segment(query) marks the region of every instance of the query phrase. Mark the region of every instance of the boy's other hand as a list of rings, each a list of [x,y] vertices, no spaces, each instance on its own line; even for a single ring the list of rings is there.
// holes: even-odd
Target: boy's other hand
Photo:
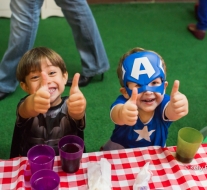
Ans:
[[[76,73],[73,78],[72,84],[70,89],[68,101],[67,102],[69,115],[75,119],[82,119],[83,115],[84,116],[86,105],[86,100],[84,96],[80,90],[78,85],[80,74],[78,73]]]
[[[121,118],[123,118],[124,125],[125,124],[131,126],[135,125],[137,121],[138,117],[138,111],[137,104],[136,104],[138,92],[137,93],[137,88],[133,88],[131,97],[129,99],[123,106],[121,112]]]
[[[179,88],[180,82],[177,80],[175,80],[172,88],[170,100],[170,103],[172,107],[173,111],[177,116],[179,118],[183,117],[184,116],[188,113],[188,101],[185,95],[179,92]]]
[[[48,90],[48,77],[46,73],[45,72],[41,72],[41,85],[39,89],[38,89],[34,95],[34,110],[38,113],[46,113],[50,107],[50,94]]]

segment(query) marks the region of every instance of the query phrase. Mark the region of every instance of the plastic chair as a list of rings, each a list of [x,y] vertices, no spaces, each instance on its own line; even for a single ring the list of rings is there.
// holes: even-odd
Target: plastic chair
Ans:
[[[203,128],[199,131],[204,135],[202,136],[206,137],[207,135],[207,126]]]
[[[204,138],[203,143],[207,143],[207,126],[203,128],[199,131],[203,134]]]

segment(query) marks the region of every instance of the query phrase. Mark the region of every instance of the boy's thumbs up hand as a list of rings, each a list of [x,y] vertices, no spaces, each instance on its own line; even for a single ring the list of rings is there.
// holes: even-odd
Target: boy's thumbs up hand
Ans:
[[[45,72],[41,72],[41,81],[40,85],[41,85],[39,89],[38,89],[34,95],[34,110],[38,113],[46,113],[47,111],[50,107],[50,94],[48,88],[48,77],[46,73]]]
[[[138,93],[137,88],[133,88],[131,97],[129,99],[123,106],[121,112],[121,118],[123,118],[124,125],[125,124],[131,126],[135,125],[137,121],[138,117],[138,110],[136,102],[137,101],[137,97]]]
[[[73,78],[72,85],[70,89],[69,96],[67,103],[68,107],[68,112],[71,117],[77,120],[82,119],[85,113],[86,105],[86,100],[84,96],[80,90],[78,84],[80,76],[80,74],[78,73],[76,73]]]
[[[188,113],[188,103],[187,99],[185,95],[179,92],[179,86],[180,82],[177,80],[175,80],[172,88],[170,99],[170,103],[169,103],[171,106],[172,110],[177,117],[176,119],[178,119],[184,116]]]

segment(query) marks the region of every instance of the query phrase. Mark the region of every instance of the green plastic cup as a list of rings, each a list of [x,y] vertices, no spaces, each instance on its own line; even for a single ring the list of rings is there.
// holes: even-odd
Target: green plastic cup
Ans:
[[[189,127],[183,127],[185,128],[181,128],[178,132],[177,146],[176,153],[176,159],[181,162],[184,163],[190,163],[194,157],[200,146],[203,140],[203,136],[201,132],[193,128]]]

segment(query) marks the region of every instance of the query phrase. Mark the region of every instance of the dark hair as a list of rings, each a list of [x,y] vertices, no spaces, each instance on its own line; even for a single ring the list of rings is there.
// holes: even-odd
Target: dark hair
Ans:
[[[51,49],[44,47],[36,47],[26,52],[21,59],[17,67],[16,76],[19,82],[25,82],[25,79],[28,74],[32,71],[36,71],[36,70],[41,72],[41,62],[42,60],[47,58],[51,63],[52,65],[60,68],[63,74],[67,72],[66,66],[63,60],[60,55]]]

